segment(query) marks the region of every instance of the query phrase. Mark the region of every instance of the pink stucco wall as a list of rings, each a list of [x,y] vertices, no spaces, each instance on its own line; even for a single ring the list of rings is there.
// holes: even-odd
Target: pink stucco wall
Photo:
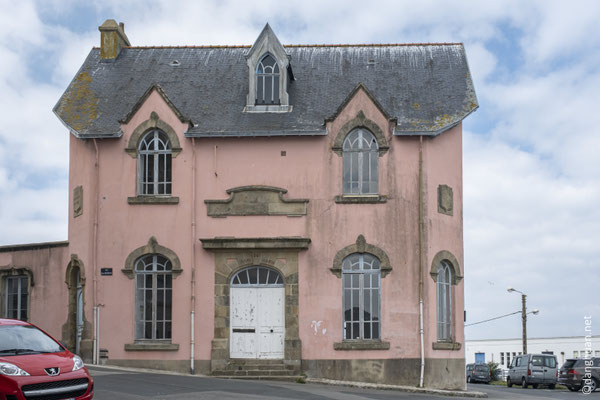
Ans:
[[[418,199],[419,137],[393,137],[392,125],[363,91],[358,91],[334,121],[327,123],[328,136],[212,139],[196,139],[194,149],[191,139],[184,137],[185,127],[156,91],[152,93],[130,121],[122,127],[122,138],[98,140],[99,190],[96,197],[95,150],[92,140],[71,139],[70,190],[82,184],[84,190],[84,213],[75,219],[70,209],[69,229],[70,253],[77,254],[87,267],[86,315],[92,315],[94,278],[97,283],[97,303],[101,304],[100,347],[108,349],[110,359],[161,359],[184,360],[189,358],[190,325],[191,269],[196,266],[196,359],[209,360],[214,326],[214,255],[203,249],[199,239],[220,236],[251,237],[301,236],[311,238],[310,248],[299,255],[299,320],[303,359],[366,358],[419,358],[418,313]],[[440,250],[451,251],[462,264],[462,170],[461,129],[460,124],[439,136],[422,140],[425,190],[425,260],[424,264],[425,340],[426,356],[434,358],[463,358],[463,351],[433,351],[430,344],[436,340],[435,284],[429,274],[433,257]],[[335,254],[355,242],[359,234],[388,254],[393,270],[382,282],[382,339],[391,343],[390,351],[335,351],[332,344],[342,339],[341,280],[330,272]],[[178,255],[184,272],[173,283],[173,342],[181,345],[177,352],[126,352],[123,345],[134,340],[134,282],[120,271],[131,252],[147,243],[151,236]],[[384,204],[335,204],[334,197],[342,192],[341,180],[342,158],[330,150],[338,130],[361,111],[383,129],[390,148],[379,160],[380,193],[389,197]],[[124,151],[132,133],[154,111],[177,132],[182,151],[173,161],[173,195],[180,198],[178,205],[129,205],[126,198],[136,195],[136,160]],[[207,216],[205,199],[226,199],[226,189],[246,185],[267,185],[288,189],[287,198],[309,198],[307,217],[259,216],[212,218]],[[454,216],[437,213],[437,187],[441,183],[454,189]],[[456,340],[462,343],[464,339],[462,326],[463,282],[453,292]],[[98,203],[97,262],[92,256],[96,199]],[[113,267],[113,276],[94,276],[94,268]],[[193,152],[195,152],[195,204],[192,200]],[[195,206],[196,235],[192,238],[192,211]],[[192,261],[192,245],[197,258]]]
[[[66,269],[69,259],[67,243],[47,243],[38,245],[27,245],[18,250],[12,250],[5,252],[0,248],[0,270],[25,269],[33,276],[33,282],[30,281],[29,304],[29,321],[39,326],[57,339],[61,338],[63,324],[65,324],[68,316],[67,312],[68,292],[65,282],[66,278]]]

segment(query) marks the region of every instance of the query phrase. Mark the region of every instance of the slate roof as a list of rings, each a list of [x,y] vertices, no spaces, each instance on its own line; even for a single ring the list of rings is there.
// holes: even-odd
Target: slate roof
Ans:
[[[463,44],[418,44],[414,45],[305,45],[283,46],[291,58],[294,80],[287,85],[293,111],[286,113],[243,113],[248,89],[248,69],[245,56],[248,46],[172,47],[125,47],[114,61],[101,60],[99,48],[93,48],[75,77],[55,107],[54,112],[75,135],[82,138],[121,136],[120,122],[127,118],[141,98],[152,85],[158,85],[179,113],[181,121],[190,121],[189,137],[303,135],[325,135],[325,121],[335,116],[339,108],[358,85],[363,84],[391,120],[397,121],[394,135],[437,135],[457,124],[478,107]]]

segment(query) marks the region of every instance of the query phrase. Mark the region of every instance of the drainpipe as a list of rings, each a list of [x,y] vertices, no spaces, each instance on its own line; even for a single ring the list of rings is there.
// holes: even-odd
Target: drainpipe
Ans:
[[[98,282],[97,275],[97,247],[99,203],[99,153],[96,139],[94,137],[93,141],[95,152],[95,204],[93,228],[92,253],[93,283],[94,324],[93,353],[93,364],[99,364],[99,313],[97,289]]]
[[[192,138],[192,182],[191,189],[192,187],[191,221],[191,268],[191,298],[190,327],[190,374],[194,375],[195,371],[194,362],[195,338],[195,275],[196,259],[195,248],[196,226],[196,176],[195,178],[196,167],[195,138]]]
[[[418,189],[419,211],[418,236],[419,248],[419,321],[420,327],[419,331],[420,335],[420,345],[421,357],[420,372],[419,387],[423,387],[425,362],[424,347],[424,335],[423,312],[423,234],[424,228],[423,205],[423,139],[420,135],[419,150],[419,176]]]

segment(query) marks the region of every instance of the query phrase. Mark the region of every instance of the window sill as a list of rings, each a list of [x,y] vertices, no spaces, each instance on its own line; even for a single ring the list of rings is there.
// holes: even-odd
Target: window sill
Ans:
[[[387,203],[387,196],[383,195],[378,195],[339,195],[335,197],[335,202],[339,204],[366,204],[383,203]]]
[[[179,197],[163,196],[137,196],[135,197],[128,197],[128,203],[133,205],[142,204],[179,204]]]
[[[390,350],[390,343],[388,342],[376,340],[345,340],[347,341],[338,342],[334,343],[334,350]]]
[[[456,351],[461,349],[461,343],[453,342],[433,342],[432,345],[433,350],[449,350]]]
[[[294,106],[288,105],[270,104],[272,105],[246,105],[243,110],[243,112],[248,113],[287,113],[292,111],[293,107]]]
[[[124,344],[124,350],[127,351],[179,351],[179,344],[165,343],[151,342],[149,343],[142,343]]]

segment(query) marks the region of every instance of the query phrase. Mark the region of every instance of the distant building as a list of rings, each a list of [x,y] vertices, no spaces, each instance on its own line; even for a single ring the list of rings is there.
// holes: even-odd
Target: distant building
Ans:
[[[123,26],[110,19],[101,26],[101,47],[93,48],[53,111],[70,131],[69,212],[68,243],[0,247],[0,296],[6,300],[5,315],[26,317],[58,336],[86,359],[109,364],[219,375],[298,374],[335,379],[418,385],[424,359],[424,386],[464,389],[462,121],[478,107],[463,44],[370,45],[282,45],[268,24],[252,46],[131,47]]]
[[[483,362],[487,362],[492,361],[500,364],[501,368],[508,368],[512,359],[517,355],[522,354],[522,339],[501,339],[469,340],[465,342],[465,353],[466,363]],[[572,336],[570,337],[528,338],[527,343],[527,351],[531,353],[556,355],[560,366],[567,358],[576,358],[585,356],[586,348],[586,336]],[[591,337],[591,342],[592,356],[600,356],[600,335]]]

